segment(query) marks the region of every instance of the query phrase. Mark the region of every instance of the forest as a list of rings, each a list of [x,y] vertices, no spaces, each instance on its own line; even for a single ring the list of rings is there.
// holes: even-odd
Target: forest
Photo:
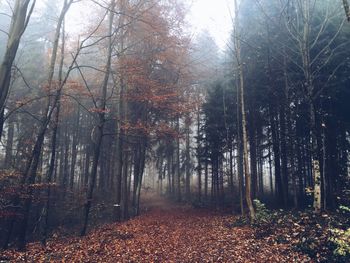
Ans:
[[[191,0],[0,0],[0,262],[350,262],[350,48],[350,10],[348,0],[226,0],[232,30],[224,46],[219,46],[211,31],[204,29],[195,33],[191,24]]]

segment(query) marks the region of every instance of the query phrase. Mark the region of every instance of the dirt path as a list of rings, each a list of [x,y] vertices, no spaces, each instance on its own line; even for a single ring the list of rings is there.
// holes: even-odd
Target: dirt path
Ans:
[[[27,253],[7,254],[12,256],[13,262],[309,262],[307,258],[293,251],[288,244],[276,244],[268,238],[256,239],[253,230],[248,227],[230,228],[229,226],[233,219],[232,216],[223,216],[206,211],[184,206],[177,206],[158,198],[154,198],[145,201],[148,205],[141,216],[120,224],[113,224],[97,229],[84,238],[59,239],[50,241],[46,249],[39,244],[29,244]]]

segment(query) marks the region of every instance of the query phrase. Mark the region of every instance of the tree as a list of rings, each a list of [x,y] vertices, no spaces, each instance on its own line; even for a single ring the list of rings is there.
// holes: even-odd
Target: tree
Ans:
[[[5,53],[0,66],[0,137],[1,137],[3,126],[3,118],[6,101],[9,92],[11,76],[12,66],[15,59],[21,38],[28,24],[36,2],[35,0],[30,4],[31,0],[16,0],[12,15],[10,28],[8,34],[7,32],[8,37],[7,42]]]
[[[241,56],[241,40],[240,31],[241,29],[239,23],[239,7],[237,4],[237,0],[235,0],[234,4],[235,12],[234,37],[234,43],[235,55],[237,66],[238,75],[239,91],[240,97],[239,102],[240,106],[242,131],[243,157],[243,161],[245,181],[245,196],[249,211],[250,220],[254,222],[255,216],[255,212],[252,201],[251,190],[251,175],[249,170],[248,149],[247,124],[245,103],[244,88],[244,74],[242,61]]]
[[[348,21],[350,22],[350,10],[348,0],[343,0],[343,4],[346,15]]]

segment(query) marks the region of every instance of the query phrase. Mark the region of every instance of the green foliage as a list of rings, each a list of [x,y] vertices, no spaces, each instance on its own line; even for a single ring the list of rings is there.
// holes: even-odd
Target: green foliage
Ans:
[[[331,236],[329,240],[334,246],[333,254],[337,258],[339,262],[349,262],[350,260],[350,228],[344,229],[346,230],[339,228],[331,228],[330,231],[331,232]],[[344,214],[349,214],[350,212],[350,208],[346,206],[341,205],[339,208]]]
[[[345,230],[339,229],[331,229],[332,236],[330,240],[335,246],[334,255],[340,260],[344,262],[349,262],[350,260],[350,228],[349,228]]]
[[[266,208],[265,204],[260,201],[261,200],[255,199],[253,202],[255,209],[255,219],[253,223],[252,221],[252,225],[258,228],[262,226],[270,225],[274,220],[274,219],[278,217],[278,212],[275,213]],[[248,217],[244,216],[242,216],[237,218],[233,224],[234,227],[238,227],[246,225],[248,225],[251,223]]]
[[[345,213],[350,213],[350,208],[346,206],[341,205],[340,204],[339,209]]]
[[[226,146],[231,144],[234,136],[236,133],[236,112],[237,110],[235,89],[228,84],[218,82],[212,85],[208,91],[206,104],[205,102],[203,106],[203,112],[205,116],[205,123],[204,127],[205,139],[207,147],[208,148],[204,151],[212,157],[222,155]]]
[[[257,199],[254,199],[253,201],[256,211],[256,217],[253,224],[256,225],[268,224],[271,223],[274,218],[274,214],[268,209],[266,207],[264,203]]]

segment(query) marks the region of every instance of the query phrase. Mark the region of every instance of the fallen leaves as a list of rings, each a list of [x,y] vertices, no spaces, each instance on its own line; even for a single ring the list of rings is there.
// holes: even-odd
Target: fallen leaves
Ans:
[[[12,262],[311,262],[308,257],[293,250],[290,244],[274,242],[270,236],[263,239],[257,239],[253,228],[245,226],[231,228],[226,225],[235,219],[231,216],[225,216],[202,209],[197,210],[189,207],[183,207],[167,204],[168,208],[154,208],[143,215],[123,223],[110,224],[95,230],[87,236],[82,238],[71,238],[50,240],[46,248],[37,243],[28,244],[27,252],[6,251],[2,253],[0,257],[7,258]]]

